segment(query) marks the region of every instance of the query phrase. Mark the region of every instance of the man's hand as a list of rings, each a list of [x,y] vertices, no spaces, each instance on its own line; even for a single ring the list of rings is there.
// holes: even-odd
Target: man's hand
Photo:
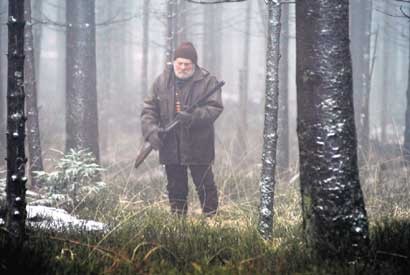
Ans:
[[[151,145],[154,150],[159,150],[163,143],[159,135],[159,130],[156,130],[149,135],[148,140],[148,141]]]
[[[190,126],[190,125],[192,122],[193,117],[192,114],[185,111],[178,112],[175,118],[179,121],[180,121],[181,125],[186,126]]]

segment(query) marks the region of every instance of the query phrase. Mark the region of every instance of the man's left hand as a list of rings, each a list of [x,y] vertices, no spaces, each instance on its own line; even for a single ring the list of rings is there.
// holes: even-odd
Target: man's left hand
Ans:
[[[192,114],[185,111],[180,111],[182,112],[177,113],[176,118],[183,126],[190,126],[190,125],[192,122],[193,117]]]

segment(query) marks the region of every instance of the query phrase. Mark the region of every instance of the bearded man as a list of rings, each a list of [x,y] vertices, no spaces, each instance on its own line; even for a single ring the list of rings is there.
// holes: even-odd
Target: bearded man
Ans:
[[[152,87],[150,95],[144,99],[144,106],[141,116],[142,133],[145,139],[150,143],[154,150],[159,150],[159,159],[161,164],[165,165],[167,180],[167,188],[171,211],[178,214],[185,215],[188,210],[187,202],[188,188],[188,169],[189,169],[201,203],[202,211],[206,216],[212,216],[216,213],[218,206],[218,195],[211,166],[215,157],[215,144],[214,123],[223,110],[221,95],[220,89],[215,93],[202,105],[196,108],[191,112],[185,112],[187,108],[214,88],[218,83],[217,79],[204,69],[197,65],[197,53],[192,43],[184,42],[174,51],[174,60],[172,66],[167,66],[163,73],[157,77]],[[161,136],[161,129],[175,118],[180,121],[179,126]]]

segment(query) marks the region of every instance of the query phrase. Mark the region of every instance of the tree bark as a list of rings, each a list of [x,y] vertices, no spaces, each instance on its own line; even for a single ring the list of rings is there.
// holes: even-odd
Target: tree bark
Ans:
[[[368,222],[357,168],[357,146],[353,106],[352,71],[351,58],[349,46],[348,11],[348,0],[340,0],[336,6],[333,0],[308,0],[296,2],[297,86],[298,117],[297,124],[300,159],[300,178],[302,197],[303,225],[307,243],[314,254],[325,258],[330,257],[350,258],[362,254],[366,249],[368,238]]]
[[[9,0],[8,21],[8,71],[7,94],[7,181],[6,190],[7,198],[6,221],[6,226],[13,242],[17,245],[21,244],[25,238],[26,202],[25,196],[27,179],[25,175],[25,164],[26,162],[24,140],[25,142],[25,119],[26,121],[24,106],[25,101],[24,86],[24,28],[25,24],[24,13],[24,0]]]
[[[34,171],[43,171],[42,150],[41,151],[40,133],[38,112],[37,99],[37,88],[34,61],[32,24],[31,9],[31,0],[25,0],[25,14],[27,23],[25,27],[25,40],[24,38],[25,46],[24,45],[26,58],[25,61],[25,84],[27,117],[28,143],[29,167],[29,173],[32,187],[39,187],[39,183],[34,176]]]
[[[280,97],[279,100],[279,128],[278,151],[278,167],[280,172],[287,172],[289,168],[289,109],[288,98],[289,88],[288,86],[289,70],[289,5],[285,4],[282,8],[281,47],[281,57],[280,64],[281,70],[279,92]]]
[[[264,239],[268,239],[272,238],[273,212],[274,193],[277,143],[278,137],[277,133],[278,123],[279,80],[280,41],[281,21],[281,4],[273,0],[270,0],[267,4],[269,9],[268,32],[267,46],[266,65],[266,84],[265,107],[264,124],[263,145],[261,178],[259,183],[261,196],[260,207],[260,213],[259,230]]]
[[[409,41],[409,45],[408,66],[408,76],[407,89],[406,96],[407,94],[406,103],[407,101],[405,116],[405,123],[404,138],[403,151],[404,159],[408,165],[410,162],[410,43]]]
[[[7,14],[5,13],[1,16],[0,33],[0,134],[0,158],[1,160],[5,159],[7,151],[6,148],[7,147],[6,140],[6,135],[4,134],[6,131],[6,88],[5,90],[6,85],[4,85],[6,82],[6,73],[4,69],[6,64],[5,59],[6,46],[5,41],[7,41],[6,36],[6,31],[5,18],[7,18]],[[7,11],[7,0],[0,0],[0,11]],[[3,167],[4,163],[2,162],[0,166]]]
[[[88,149],[93,153],[98,163],[100,158],[99,149],[98,116],[96,82],[96,72],[95,15],[95,0],[86,1],[78,0],[66,0],[67,33],[66,44],[66,136],[66,152],[72,149],[77,149],[81,148]]]
[[[369,111],[370,89],[371,84],[370,65],[371,30],[372,22],[372,0],[351,0],[351,26],[350,30],[351,34],[351,42],[353,61],[353,82],[355,105],[357,111],[356,120],[358,132],[358,138],[359,158],[361,164],[368,159],[369,147]]]
[[[142,49],[142,56],[141,83],[141,96],[142,98],[146,95],[148,94],[148,71],[149,43],[149,20],[150,16],[149,13],[150,9],[150,5],[149,0],[144,0],[143,7],[143,28]],[[143,102],[143,100],[140,101]]]
[[[176,25],[175,27],[176,19],[176,1],[178,0],[167,0],[167,23],[166,44],[166,63],[170,65],[173,61],[173,55],[175,50],[176,40]]]
[[[237,164],[247,155],[247,136],[248,132],[247,113],[248,102],[249,62],[250,40],[251,13],[252,11],[252,2],[248,0],[246,7],[245,26],[244,30],[245,32],[243,52],[243,64],[242,68],[239,73],[239,108],[237,136],[238,140],[238,147],[235,151],[238,159]]]

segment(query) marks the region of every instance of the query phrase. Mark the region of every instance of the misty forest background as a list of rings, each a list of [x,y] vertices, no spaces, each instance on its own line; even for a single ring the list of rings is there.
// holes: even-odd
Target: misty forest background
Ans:
[[[32,35],[25,33],[26,52],[25,85],[27,95],[27,173],[28,205],[40,204],[55,190],[49,184],[61,179],[65,189],[69,183],[60,173],[48,174],[76,161],[74,153],[69,151],[79,139],[90,145],[97,166],[75,167],[85,179],[73,178],[80,183],[96,182],[94,195],[87,194],[68,201],[48,200],[46,204],[63,208],[72,214],[114,225],[111,232],[101,237],[88,236],[86,241],[77,236],[52,237],[57,244],[50,245],[56,270],[73,273],[85,270],[137,272],[142,270],[154,272],[166,268],[199,273],[220,264],[223,271],[253,270],[262,273],[284,273],[305,270],[318,271],[310,266],[310,258],[298,257],[289,260],[289,255],[304,252],[300,229],[302,215],[299,180],[299,152],[297,131],[296,40],[294,3],[282,4],[281,53],[279,79],[279,111],[274,218],[272,242],[267,246],[254,234],[260,200],[259,180],[261,176],[265,106],[268,10],[265,0],[258,0],[212,5],[200,5],[181,0],[138,0],[95,0],[95,13],[78,8],[77,1],[47,0],[33,0],[26,26],[32,30]],[[410,29],[409,24],[410,2],[390,0],[351,0],[350,5],[350,34],[353,69],[353,88],[360,180],[370,224],[371,238],[370,250],[375,252],[374,262],[383,258],[392,265],[376,265],[379,271],[404,270],[408,263],[409,249],[410,188],[406,162],[410,156],[410,113],[407,98],[410,91]],[[164,174],[155,152],[136,171],[133,167],[138,148],[143,141],[140,130],[140,116],[143,100],[155,78],[162,72],[173,48],[182,41],[192,41],[198,52],[198,64],[226,82],[222,93],[225,110],[216,122],[216,158],[214,168],[220,197],[220,211],[214,222],[204,221],[185,227],[169,217]],[[7,42],[8,1],[0,0],[0,133],[6,133]],[[75,46],[69,41],[77,35],[71,31],[76,17],[86,30],[79,37],[84,40]],[[189,199],[191,216],[199,216],[200,206],[191,184]],[[86,69],[94,68],[87,60],[95,52],[96,72],[70,67],[72,60],[83,61]],[[95,51],[80,53],[79,48],[94,43],[90,15],[95,14]],[[74,255],[89,255],[104,255],[104,264],[97,257],[87,263]],[[0,136],[0,157],[6,157],[6,134]],[[75,119],[84,112],[92,114],[84,125],[76,124]],[[0,167],[0,178],[6,178],[7,168],[3,162]],[[391,235],[384,232],[386,219],[391,226]],[[177,244],[178,238],[192,238],[184,241],[185,246]],[[405,226],[394,224],[396,220],[408,222]],[[75,135],[78,129],[85,133],[81,138]],[[264,261],[273,257],[272,266]],[[33,62],[27,67],[28,54]],[[91,177],[83,176],[90,171],[94,172]],[[175,3],[171,12],[169,2]],[[8,266],[0,261],[0,267]],[[210,248],[203,253],[202,247]]]
[[[139,117],[143,98],[155,78],[164,69],[165,63],[167,17],[166,12],[166,1],[149,1],[147,33],[148,41],[146,84],[142,83],[144,54],[143,49],[144,19],[143,1],[100,1],[95,4],[98,108],[99,147],[102,163],[109,164],[131,161],[141,140]],[[223,90],[225,111],[217,122],[217,145],[229,151],[231,157],[242,152],[233,149],[238,125],[245,123],[249,130],[247,134],[247,147],[259,159],[262,142],[261,138],[248,138],[252,135],[262,138],[266,42],[267,10],[263,0],[250,3],[228,3],[216,5],[196,5],[181,0],[177,12],[184,19],[178,22],[177,41],[190,40],[196,46],[199,56],[199,64],[227,83]],[[407,6],[395,1],[373,1],[372,18],[361,18],[363,13],[357,3],[352,0],[352,51],[356,92],[363,76],[359,64],[363,41],[370,40],[368,56],[371,68],[369,115],[369,139],[379,144],[403,144],[404,135],[408,70],[408,20],[399,9]],[[65,1],[32,1],[32,24],[34,39],[34,55],[42,152],[45,168],[52,166],[55,154],[52,149],[65,151],[65,106],[66,74],[66,48]],[[280,133],[287,133],[289,164],[294,167],[297,161],[296,110],[294,5],[284,5],[282,39],[283,49],[281,61],[281,96],[287,96],[288,115],[284,117],[283,125],[289,125]],[[7,17],[7,1],[2,1],[1,16],[1,85],[1,91],[4,96],[6,89]],[[246,105],[240,113],[241,93],[246,93]],[[5,107],[2,107],[1,127],[5,133]],[[2,135],[0,148],[5,156],[5,135]],[[370,33],[366,34],[359,29],[370,27]],[[285,147],[279,145],[279,152],[287,151]],[[369,20],[359,25],[359,20]],[[5,106],[3,95],[1,105]]]

